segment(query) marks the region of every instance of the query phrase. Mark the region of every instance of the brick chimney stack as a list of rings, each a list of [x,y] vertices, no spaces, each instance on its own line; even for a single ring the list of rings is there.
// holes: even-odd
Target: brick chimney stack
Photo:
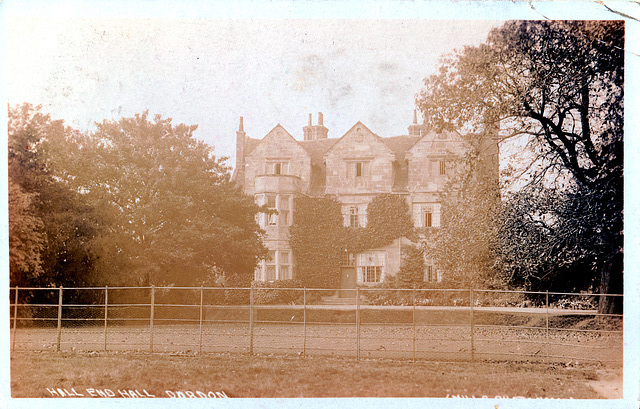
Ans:
[[[303,133],[304,139],[305,141],[310,140],[312,140],[312,115],[310,112],[309,115],[308,126],[305,126],[303,129]]]
[[[303,128],[304,141],[311,140],[326,139],[328,136],[328,130],[323,124],[323,116],[322,112],[318,112],[318,124],[314,126],[312,123],[312,114],[309,114],[309,124]]]

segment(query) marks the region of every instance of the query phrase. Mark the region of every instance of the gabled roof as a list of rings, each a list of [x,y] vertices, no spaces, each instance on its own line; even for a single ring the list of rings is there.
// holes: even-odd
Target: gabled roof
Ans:
[[[384,143],[383,138],[373,132],[360,121],[359,121],[353,126],[341,137],[325,152],[325,156],[327,154],[337,145],[348,135],[356,128],[359,126],[363,127],[371,135],[383,144],[390,152],[394,153],[392,149],[386,144]]]
[[[454,132],[442,131],[446,134],[446,138],[441,138],[437,137],[442,133],[437,133],[432,131],[425,134],[421,137],[418,137],[418,139],[412,146],[407,149],[407,153],[413,149],[420,142],[430,143],[429,147],[432,148],[435,143],[442,143],[447,146],[454,146],[460,144],[462,142],[458,136]]]
[[[400,162],[404,161],[406,153],[420,140],[429,136],[428,140],[434,138],[434,134],[429,134],[422,136],[402,135],[390,137],[381,137],[368,129],[363,123],[359,121],[340,138],[332,138],[302,141],[297,140],[286,131],[286,129],[279,124],[270,131],[267,135],[271,134],[275,129],[279,127],[306,151],[314,164],[321,165],[324,160],[324,155],[328,153],[335,145],[355,128],[360,125],[381,142],[395,155],[396,159]],[[249,155],[266,137],[261,139],[247,137],[245,148],[246,155]]]
[[[247,155],[251,153],[255,148],[260,143],[261,139],[258,139],[247,137],[246,141],[245,150],[245,155]]]
[[[302,147],[299,141],[294,138],[283,126],[278,123],[275,127],[266,134],[264,138],[260,139],[247,138],[246,145],[246,151],[245,155],[249,155],[253,151],[263,142],[266,140],[269,140],[276,130],[282,130],[293,142]]]
[[[323,139],[303,141],[299,142],[301,146],[305,149],[310,156],[314,164],[319,165],[323,163],[323,155],[340,139],[334,138]]]
[[[405,153],[415,145],[421,138],[420,136],[400,135],[400,136],[381,138],[384,143],[394,152],[398,161],[401,161],[405,159]]]

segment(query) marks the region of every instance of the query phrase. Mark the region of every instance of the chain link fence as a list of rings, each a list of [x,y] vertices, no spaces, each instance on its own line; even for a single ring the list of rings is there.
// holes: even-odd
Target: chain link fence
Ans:
[[[351,291],[295,288],[127,287],[73,288],[15,288],[10,289],[11,305],[11,350],[103,351],[134,350],[180,354],[218,352],[233,353],[350,356],[358,359],[377,358],[420,360],[515,360],[559,362],[575,361],[622,362],[623,333],[622,314],[601,314],[596,307],[602,295],[591,294],[455,289],[415,289],[359,288]],[[621,302],[622,295],[605,295]]]

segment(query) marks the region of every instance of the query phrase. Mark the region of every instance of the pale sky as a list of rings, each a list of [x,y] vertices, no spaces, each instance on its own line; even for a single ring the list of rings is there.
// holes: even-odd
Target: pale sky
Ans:
[[[540,18],[562,14],[562,2],[527,4],[495,1],[477,2],[398,1],[394,2],[355,1],[349,2],[319,1],[278,2],[255,1],[225,2],[181,1],[174,9],[161,1],[137,1],[123,2],[10,0],[7,6],[7,94],[10,105],[25,102],[43,105],[44,111],[78,129],[91,129],[94,122],[128,116],[147,110],[182,123],[199,125],[195,136],[213,146],[216,156],[228,156],[233,166],[235,153],[235,136],[240,116],[244,117],[245,130],[250,137],[261,138],[279,122],[298,140],[311,112],[315,125],[318,112],[322,112],[330,137],[340,137],[359,120],[380,136],[405,135],[412,120],[415,96],[421,88],[423,79],[435,71],[440,57],[466,45],[477,45],[485,41],[489,30],[510,18]],[[602,5],[585,1],[579,11],[570,7],[572,18],[604,18]]]
[[[315,125],[318,112],[322,112],[331,137],[340,137],[359,120],[381,136],[405,134],[411,122],[415,95],[420,89],[423,78],[432,73],[442,55],[464,45],[476,45],[485,40],[490,28],[502,24],[495,21],[362,20],[156,19],[88,18],[26,18],[10,20],[8,45],[9,61],[9,102],[42,104],[45,111],[77,128],[89,129],[95,121],[121,117],[148,110],[179,122],[198,125],[196,136],[214,146],[217,155],[234,157],[235,134],[240,116],[244,117],[245,129],[249,136],[261,138],[279,122],[296,138],[300,138],[310,112]]]

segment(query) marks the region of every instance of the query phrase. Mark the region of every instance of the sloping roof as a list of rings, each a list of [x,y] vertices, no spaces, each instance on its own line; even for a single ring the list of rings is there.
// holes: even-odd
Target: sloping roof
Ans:
[[[418,142],[422,138],[419,136],[402,135],[398,136],[390,137],[384,137],[380,139],[395,153],[397,161],[404,161],[405,153]]]
[[[391,150],[383,141],[383,138],[378,135],[370,130],[369,128],[360,121],[359,121],[349,129],[342,137],[338,138],[334,144],[324,153],[326,153],[330,150],[349,134],[357,127],[364,127],[369,133],[372,136],[376,139],[380,141],[386,147]]]
[[[305,141],[300,141],[301,146],[307,151],[311,158],[314,164],[322,164],[324,154],[340,139],[336,138],[328,138],[324,139]]]
[[[406,152],[410,150],[422,137],[409,135],[402,135],[390,137],[382,137],[372,132],[373,136],[385,144],[395,155],[398,161],[403,161],[405,157]],[[311,158],[313,163],[318,165],[323,163],[325,154],[339,141],[346,135],[346,133],[340,138],[330,138],[304,141],[296,140],[305,150]],[[258,145],[263,140],[247,137],[245,148],[245,155],[250,154]],[[352,128],[358,125],[366,126],[359,121]]]
[[[245,155],[247,155],[251,153],[257,146],[260,143],[261,139],[257,139],[248,137],[246,139],[245,151]]]

